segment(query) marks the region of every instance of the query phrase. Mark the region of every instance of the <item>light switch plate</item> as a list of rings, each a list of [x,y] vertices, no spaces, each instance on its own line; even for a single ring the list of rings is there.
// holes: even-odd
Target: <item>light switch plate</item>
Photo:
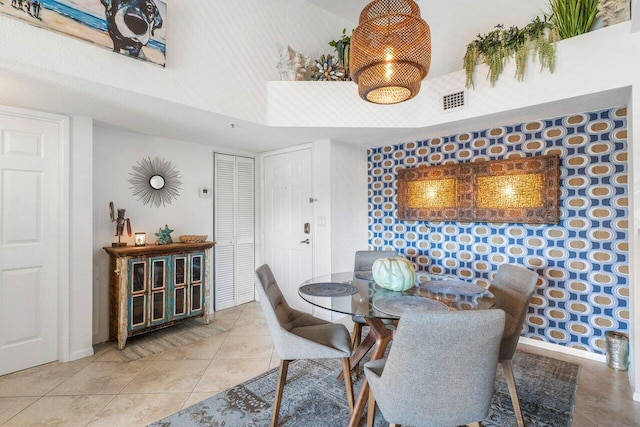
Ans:
[[[199,194],[200,198],[211,198],[211,189],[205,188],[200,188],[199,190]]]

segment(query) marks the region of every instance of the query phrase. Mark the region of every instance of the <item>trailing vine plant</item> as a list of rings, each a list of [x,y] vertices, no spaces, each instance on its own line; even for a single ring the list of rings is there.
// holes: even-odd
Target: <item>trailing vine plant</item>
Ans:
[[[522,81],[525,75],[527,62],[530,55],[538,59],[541,65],[541,70],[546,68],[553,73],[555,66],[555,42],[558,37],[548,17],[543,18],[537,17],[521,29],[516,26],[506,28],[502,25],[497,25],[494,30],[483,35],[478,34],[476,39],[467,45],[464,61],[467,88],[474,86],[473,75],[476,66],[480,60],[489,67],[488,77],[492,87],[494,85],[510,58],[514,58],[516,66],[515,76],[518,81]]]

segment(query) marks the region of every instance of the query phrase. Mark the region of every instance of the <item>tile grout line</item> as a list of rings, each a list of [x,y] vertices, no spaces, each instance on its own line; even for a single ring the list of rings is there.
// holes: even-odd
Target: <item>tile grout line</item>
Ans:
[[[98,411],[97,411],[85,425],[86,426],[90,425],[102,411],[103,411],[115,400],[118,395],[119,394],[116,394],[112,396],[112,398]]]
[[[16,417],[21,413],[26,410],[37,402],[45,396],[43,395],[41,396],[9,396],[12,397],[36,397],[36,399],[28,405],[13,416],[1,424],[0,425],[1,426],[6,424]]]
[[[234,329],[238,320],[240,316],[233,320],[233,324],[230,329],[224,332],[225,335],[220,345],[209,360],[209,362],[198,380],[193,387],[190,394],[191,395],[201,382],[203,378],[205,373],[209,368],[213,362],[215,356],[219,351],[222,347],[230,335],[229,332]],[[215,322],[215,311],[214,314],[214,318],[210,320]],[[244,311],[244,309],[240,314],[241,316]]]

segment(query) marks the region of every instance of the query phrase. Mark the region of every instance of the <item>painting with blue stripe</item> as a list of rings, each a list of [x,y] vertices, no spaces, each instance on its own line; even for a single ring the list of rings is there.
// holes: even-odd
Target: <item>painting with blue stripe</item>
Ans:
[[[0,13],[29,23],[36,26],[52,30],[91,42],[127,56],[159,65],[164,67],[166,62],[166,4],[158,0],[9,0],[0,0]]]

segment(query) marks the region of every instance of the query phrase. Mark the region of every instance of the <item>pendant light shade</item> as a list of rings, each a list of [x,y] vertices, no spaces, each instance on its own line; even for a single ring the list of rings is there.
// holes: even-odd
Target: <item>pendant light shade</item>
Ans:
[[[413,98],[419,91],[421,82],[429,72],[431,59],[431,38],[429,25],[421,18],[419,6],[412,0],[374,0],[363,9],[360,15],[359,24],[351,36],[350,65],[352,80],[357,83],[360,97],[370,102],[381,104],[393,104]]]

